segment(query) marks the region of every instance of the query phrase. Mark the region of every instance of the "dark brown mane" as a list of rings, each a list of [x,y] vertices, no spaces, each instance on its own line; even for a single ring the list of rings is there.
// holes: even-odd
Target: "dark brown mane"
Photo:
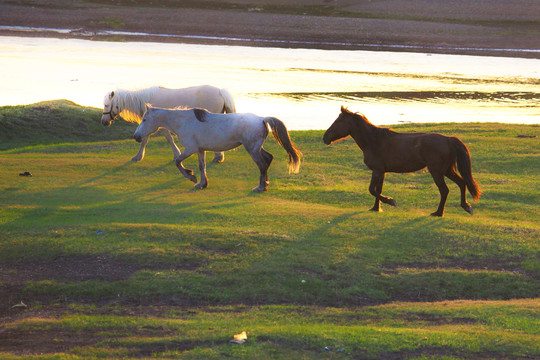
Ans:
[[[198,108],[194,108],[193,110],[194,114],[198,121],[202,122],[206,122],[206,117],[208,113],[206,110]]]
[[[371,132],[374,141],[377,142],[382,139],[388,136],[397,133],[390,128],[380,127],[372,124],[364,114],[357,112],[352,112],[347,109],[348,114],[352,116],[358,121],[360,121],[367,125]]]
[[[378,139],[385,138],[393,134],[396,134],[396,132],[390,128],[376,127],[375,133],[375,137]]]

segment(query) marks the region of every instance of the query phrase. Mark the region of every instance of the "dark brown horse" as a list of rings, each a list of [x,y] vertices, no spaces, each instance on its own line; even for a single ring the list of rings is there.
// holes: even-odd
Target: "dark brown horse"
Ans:
[[[340,140],[350,135],[364,153],[364,162],[372,172],[372,177],[369,189],[370,193],[376,198],[372,211],[381,211],[379,201],[394,206],[398,206],[394,199],[381,195],[386,172],[404,173],[413,172],[427,167],[439,190],[441,198],[438,208],[431,216],[443,216],[446,201],[449,191],[444,178],[445,176],[456,183],[461,191],[461,207],[472,215],[474,210],[466,200],[466,189],[468,188],[474,200],[479,198],[481,192],[472,175],[470,154],[465,144],[456,137],[449,137],[435,133],[398,133],[390,129],[378,127],[370,123],[364,115],[352,112],[341,106],[341,113],[324,135],[323,140],[327,145]],[[460,175],[456,172],[456,164]]]

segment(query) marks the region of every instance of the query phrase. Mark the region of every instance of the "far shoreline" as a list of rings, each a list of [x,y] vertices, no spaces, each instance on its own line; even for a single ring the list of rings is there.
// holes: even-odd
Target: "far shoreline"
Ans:
[[[469,47],[435,46],[395,44],[353,43],[322,41],[312,41],[267,39],[244,37],[243,38],[222,36],[214,36],[190,34],[161,34],[108,30],[100,30],[90,31],[82,29],[76,29],[12,26],[0,26],[0,36],[70,39],[78,39],[91,41],[128,42],[176,43],[185,44],[212,45],[258,47],[270,47],[292,49],[348,50],[399,52],[406,52],[435,54],[486,56],[526,58],[540,58],[540,49],[476,48]]]

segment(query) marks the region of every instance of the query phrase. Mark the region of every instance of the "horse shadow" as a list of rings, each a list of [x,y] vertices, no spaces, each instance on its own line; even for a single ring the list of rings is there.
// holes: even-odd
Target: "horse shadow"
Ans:
[[[108,176],[115,174],[133,164],[134,163],[130,160],[125,162],[125,163],[121,165],[104,172],[91,178],[85,180],[71,187],[79,187],[90,184],[94,182],[102,179]]]

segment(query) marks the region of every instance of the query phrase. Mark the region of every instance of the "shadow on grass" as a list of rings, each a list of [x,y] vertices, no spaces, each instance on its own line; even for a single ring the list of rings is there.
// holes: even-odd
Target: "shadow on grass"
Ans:
[[[519,272],[504,271],[491,267],[500,259],[495,245],[487,248],[475,245],[474,235],[463,235],[469,228],[458,220],[417,217],[389,213],[377,214],[366,210],[352,211],[336,208],[336,215],[325,218],[306,216],[301,227],[260,231],[257,221],[275,221],[280,224],[279,216],[290,216],[286,210],[269,215],[259,212],[267,206],[247,194],[228,193],[223,197],[212,195],[210,199],[195,196],[185,183],[177,194],[187,196],[180,203],[159,201],[179,182],[188,182],[180,175],[155,178],[174,164],[132,166],[126,162],[68,187],[48,189],[22,195],[17,204],[42,204],[22,211],[21,216],[0,226],[10,240],[2,245],[3,251],[21,259],[27,258],[29,247],[35,254],[28,257],[53,267],[55,259],[88,253],[109,255],[109,271],[129,270],[119,261],[115,270],[114,259],[122,260],[133,267],[121,277],[102,280],[98,272],[90,277],[58,282],[51,276],[38,283],[28,284],[26,294],[47,294],[56,297],[60,294],[76,298],[118,301],[118,293],[126,301],[152,302],[157,301],[209,305],[235,303],[262,304],[286,303],[343,306],[364,305],[398,300],[495,299],[536,295],[537,281]],[[110,193],[107,182],[129,169],[124,192]],[[456,260],[465,255],[483,257],[462,267]],[[98,258],[87,258],[79,264],[99,264]],[[136,176],[138,181],[130,187],[129,176]],[[96,236],[96,230],[105,230],[104,236]],[[468,247],[468,252],[450,253]]]

